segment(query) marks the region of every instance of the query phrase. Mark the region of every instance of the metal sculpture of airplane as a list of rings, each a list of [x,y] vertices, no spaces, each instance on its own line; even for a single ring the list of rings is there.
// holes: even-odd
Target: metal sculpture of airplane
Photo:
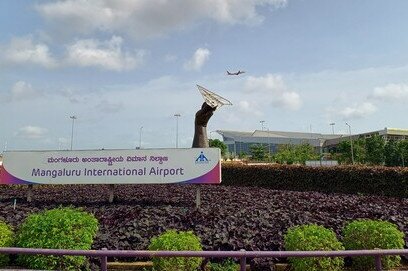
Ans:
[[[237,75],[245,73],[245,71],[238,70],[237,72],[229,72],[227,69],[227,75]]]
[[[213,92],[201,86],[197,85],[198,88],[206,103],[213,108],[218,108],[224,105],[232,105],[232,103],[228,100]]]

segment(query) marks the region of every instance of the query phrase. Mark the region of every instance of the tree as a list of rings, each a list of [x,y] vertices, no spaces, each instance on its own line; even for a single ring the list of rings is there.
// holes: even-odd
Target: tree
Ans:
[[[291,164],[296,163],[305,164],[306,161],[311,160],[318,160],[319,158],[319,154],[317,154],[314,148],[314,147],[309,144],[302,144],[300,145],[284,145],[280,146],[279,150],[278,151],[275,155],[275,159],[278,163],[282,163]]]
[[[265,152],[265,147],[261,144],[252,144],[254,145],[250,145],[250,152],[252,156],[252,160],[263,161],[265,158],[266,150]]]
[[[394,140],[390,140],[385,144],[384,151],[384,155],[385,165],[388,166],[397,166],[401,165],[402,159],[400,151],[398,147],[398,143]]]
[[[364,138],[360,138],[354,141],[353,142],[353,149],[355,162],[358,163],[362,164],[366,163],[367,155],[366,141]]]
[[[209,141],[209,145],[210,147],[219,148],[221,151],[221,155],[224,156],[226,155],[227,151],[227,147],[223,142],[218,139],[210,139]]]
[[[384,162],[384,153],[385,139],[377,134],[365,139],[366,158],[366,162],[370,164],[377,165],[382,165]]]
[[[318,153],[316,153],[315,148],[311,145],[307,143],[303,144],[295,146],[294,150],[295,154],[295,161],[298,163],[305,164],[306,161],[311,160],[319,160],[319,158],[320,158]]]
[[[351,164],[352,160],[351,149],[351,142],[348,140],[344,140],[340,142],[337,147],[337,159],[340,163],[344,163]]]
[[[349,140],[343,140],[338,144],[337,151],[337,157],[336,157],[339,161],[341,163],[346,163],[351,164],[352,162],[351,147],[351,141]],[[356,140],[353,140],[353,150],[354,162],[359,163],[365,163],[366,154],[365,141],[364,139],[360,138]]]
[[[400,154],[401,158],[401,165],[407,167],[408,165],[408,139],[404,139],[406,140],[399,141],[398,144],[398,150]]]
[[[241,159],[247,159],[248,157],[248,156],[245,152],[241,152],[238,154],[238,158]]]
[[[277,153],[274,155],[274,159],[279,163],[282,164],[286,163],[287,164],[293,164],[295,161],[294,149],[293,145],[287,144],[279,146]]]

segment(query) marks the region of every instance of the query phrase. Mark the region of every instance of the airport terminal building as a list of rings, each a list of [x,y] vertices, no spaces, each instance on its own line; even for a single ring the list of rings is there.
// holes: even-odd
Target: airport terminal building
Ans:
[[[303,132],[270,131],[260,130],[256,130],[253,132],[229,131],[225,130],[216,130],[222,136],[224,144],[226,144],[228,148],[228,152],[235,156],[243,153],[248,154],[250,153],[250,146],[256,144],[262,144],[269,153],[276,153],[280,145],[292,145],[309,144],[315,147],[317,152],[327,149],[335,148],[342,140],[350,140],[350,135],[336,134],[307,133]],[[381,136],[387,140],[401,140],[408,139],[408,129],[385,128],[381,130],[352,135],[353,140],[362,137],[367,138],[376,134]]]

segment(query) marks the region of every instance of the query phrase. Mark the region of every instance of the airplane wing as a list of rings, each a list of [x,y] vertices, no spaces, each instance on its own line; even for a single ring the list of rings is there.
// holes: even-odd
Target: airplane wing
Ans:
[[[206,103],[210,106],[214,108],[216,108],[220,107],[224,105],[232,105],[232,103],[228,100],[201,86],[197,85],[198,89],[203,97]]]
[[[231,72],[227,71],[227,75],[238,75],[246,72],[244,71],[239,70],[236,72]]]

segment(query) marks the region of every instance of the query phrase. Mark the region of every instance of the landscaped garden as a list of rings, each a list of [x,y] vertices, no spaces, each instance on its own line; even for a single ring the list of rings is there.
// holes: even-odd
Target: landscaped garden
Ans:
[[[405,244],[407,240],[408,224],[408,199],[403,197],[392,197],[364,194],[356,190],[356,194],[334,193],[323,192],[275,190],[271,188],[255,186],[240,183],[239,180],[243,178],[242,174],[238,177],[237,186],[232,185],[230,178],[233,169],[226,166],[223,173],[225,180],[224,185],[201,185],[201,209],[196,211],[195,204],[196,185],[115,185],[115,203],[108,203],[109,186],[105,185],[94,185],[34,186],[33,202],[29,203],[25,200],[26,194],[26,186],[0,186],[0,219],[17,231],[29,215],[62,206],[80,207],[88,213],[93,214],[98,221],[99,228],[92,245],[92,250],[101,248],[127,250],[133,249],[142,250],[148,249],[152,238],[170,229],[191,231],[200,238],[203,250],[285,250],[284,237],[289,228],[299,225],[316,224],[333,231],[340,242],[344,240],[345,226],[352,221],[363,218],[388,221],[405,234]],[[270,262],[281,262],[285,259],[251,259],[252,270],[269,270]],[[401,191],[406,191],[406,176],[404,172],[401,176]],[[381,172],[382,168],[375,171]]]
[[[300,234],[306,239],[307,234],[294,231],[296,226],[313,224],[327,228],[328,232],[317,230],[317,235],[325,236],[331,240],[328,249],[343,249],[346,238],[345,234],[351,231],[346,229],[351,222],[361,219],[383,220],[392,223],[391,227],[405,234],[397,238],[403,238],[402,245],[407,243],[408,221],[407,170],[395,168],[344,167],[328,168],[311,168],[295,166],[249,166],[232,164],[223,166],[223,184],[216,185],[115,185],[115,202],[108,203],[109,185],[42,185],[34,186],[32,203],[26,201],[27,186],[0,186],[0,220],[11,226],[12,231],[19,232],[31,219],[31,215],[41,213],[45,210],[66,207],[78,208],[94,216],[98,222],[96,237],[88,240],[92,249],[147,250],[151,244],[152,238],[169,230],[190,231],[199,238],[202,250],[239,250],[266,251],[291,249],[312,250],[314,245],[308,242],[300,247],[291,247]],[[286,262],[288,259],[250,259],[252,270],[268,270],[272,262]],[[195,204],[196,190],[199,186],[201,193],[201,208],[197,210]],[[283,190],[282,187],[287,187],[296,191]],[[32,247],[36,241],[28,240]],[[90,230],[94,236],[95,225]],[[384,176],[389,176],[389,180],[383,180]],[[336,261],[333,265],[343,265]],[[319,192],[303,190],[319,190]],[[91,261],[98,262],[97,258]]]

